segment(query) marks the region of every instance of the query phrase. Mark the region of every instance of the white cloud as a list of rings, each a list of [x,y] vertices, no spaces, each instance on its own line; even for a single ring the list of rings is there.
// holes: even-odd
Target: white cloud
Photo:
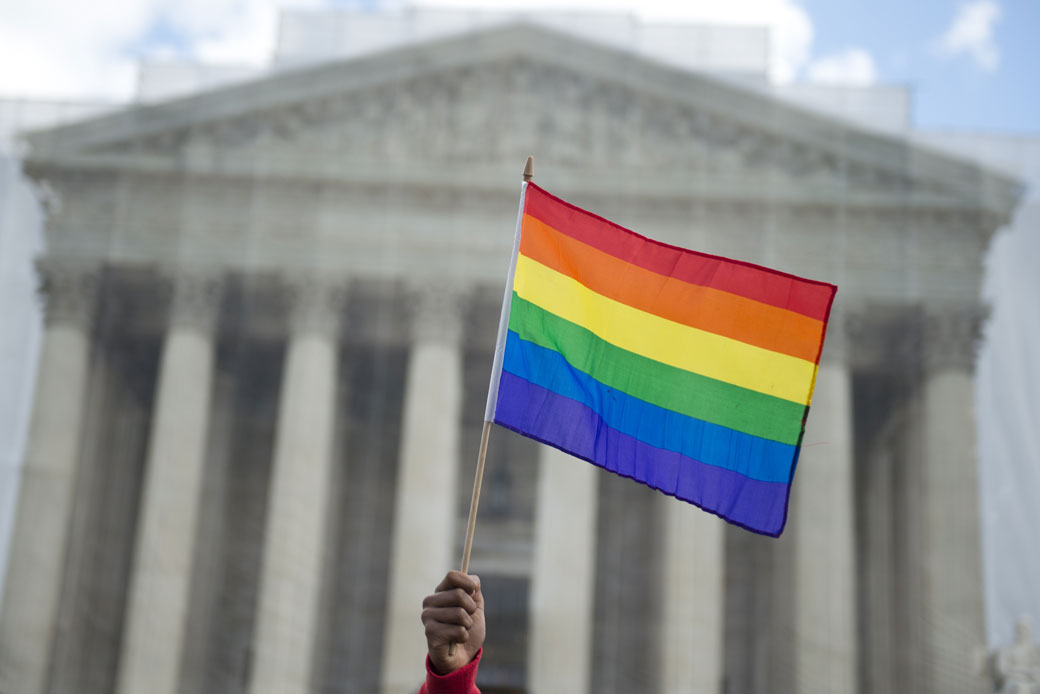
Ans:
[[[878,78],[876,66],[872,57],[868,52],[860,48],[848,48],[844,51],[814,60],[809,66],[806,73],[809,81],[824,84],[859,86],[868,86],[876,82]]]
[[[17,4],[9,2],[4,4],[0,21],[0,92],[18,96],[125,97],[133,90],[134,65],[119,55],[121,47],[147,25],[149,11],[142,3],[131,0],[109,0],[97,7],[85,4],[74,5],[58,0],[36,0]]]
[[[813,24],[807,11],[794,0],[728,0],[721,2],[658,0],[520,0],[419,0],[422,7],[442,7],[514,10],[572,10],[576,9],[627,12],[645,21],[679,21],[748,26],[766,26],[770,31],[770,76],[775,82],[785,83],[793,81],[803,70],[809,59],[814,32]]]
[[[332,0],[95,0],[90,3],[69,4],[66,0],[0,0],[0,95],[45,98],[129,99],[133,94],[139,58],[186,58],[209,62],[261,65],[272,56],[279,8],[329,5]],[[644,21],[683,21],[735,25],[758,25],[770,29],[770,76],[779,83],[791,82],[803,73],[809,62],[814,31],[811,18],[797,0],[729,0],[725,2],[654,0],[569,0],[567,8],[631,13]],[[535,11],[561,8],[557,0],[423,0],[423,6],[462,7]],[[166,41],[148,41],[156,26],[162,26]],[[397,0],[383,0],[383,5],[400,7],[403,3]]]
[[[279,10],[298,8],[315,7],[330,4],[327,0],[179,0],[168,0],[175,10],[177,19],[193,38],[191,57],[207,62],[248,64],[257,66],[268,63],[275,46]]]
[[[998,67],[1000,59],[999,49],[994,40],[994,28],[1003,11],[995,0],[976,0],[960,6],[947,31],[938,39],[935,46],[940,55],[950,57],[966,55],[985,71],[993,71]]]
[[[282,7],[320,4],[320,0],[101,0],[73,5],[63,0],[35,0],[18,3],[5,1],[0,4],[0,94],[10,96],[71,99],[80,98],[129,99],[134,92],[137,61],[143,57],[186,58],[225,63],[261,64],[269,59],[274,46],[277,11]],[[155,25],[162,24],[177,40],[175,45],[143,45]]]

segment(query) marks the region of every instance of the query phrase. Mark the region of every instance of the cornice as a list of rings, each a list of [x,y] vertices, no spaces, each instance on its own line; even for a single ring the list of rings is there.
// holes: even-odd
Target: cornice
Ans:
[[[868,212],[881,209],[946,214],[981,213],[987,222],[985,232],[992,233],[1011,220],[990,205],[980,210],[979,202],[932,191],[868,191],[825,181],[812,182],[780,181],[770,176],[716,174],[691,184],[689,178],[665,171],[639,171],[637,175],[620,177],[599,167],[586,169],[562,168],[546,173],[539,182],[560,191],[553,181],[563,181],[567,195],[607,196],[613,198],[641,198],[663,200],[743,203],[841,207]],[[54,158],[31,156],[24,165],[29,175],[38,180],[70,172],[88,172],[171,177],[204,176],[240,181],[303,182],[337,185],[493,193],[507,192],[502,181],[513,182],[516,172],[501,166],[480,164],[452,167],[432,161],[395,165],[377,161],[343,159],[326,168],[299,165],[287,159],[270,159],[259,173],[255,161],[175,162],[162,157],[121,154],[94,155]]]

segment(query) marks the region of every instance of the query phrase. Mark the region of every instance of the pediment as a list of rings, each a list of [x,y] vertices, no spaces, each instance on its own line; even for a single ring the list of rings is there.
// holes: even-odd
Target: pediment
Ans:
[[[577,172],[609,170],[685,182],[708,179],[824,190],[841,185],[862,194],[964,197],[978,205],[978,190],[988,190],[990,211],[1007,214],[1019,190],[1015,182],[894,137],[869,133],[848,124],[800,110],[749,89],[654,63],[616,49],[584,42],[544,28],[521,24],[339,63],[279,74],[251,83],[40,133],[32,137],[33,158],[102,162],[116,168],[144,162],[152,167],[205,171],[334,176],[384,168],[426,170],[445,164],[478,166],[522,159],[533,152],[552,165]],[[980,175],[993,185],[980,186]]]
[[[565,68],[522,60],[455,69],[297,103],[259,113],[197,124],[92,149],[92,153],[180,159],[188,151],[249,161],[266,160],[296,163],[298,169],[313,161],[327,171],[329,162],[362,164],[378,162],[404,164],[411,162],[477,164],[506,160],[521,161],[528,152],[546,152],[555,166],[578,168],[588,167],[738,175],[749,170],[760,176],[771,172],[824,181],[840,175],[838,154],[779,136],[763,128],[737,123],[703,109],[621,83],[594,79]],[[847,172],[852,180],[875,189],[897,190],[914,184],[910,174],[876,170],[864,165]]]

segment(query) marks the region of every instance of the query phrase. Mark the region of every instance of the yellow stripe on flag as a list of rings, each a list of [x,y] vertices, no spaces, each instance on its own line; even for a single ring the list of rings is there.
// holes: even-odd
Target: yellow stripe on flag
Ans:
[[[598,294],[576,281],[523,255],[518,255],[513,288],[521,297],[566,320],[584,327],[602,339],[630,352],[688,371],[804,405],[809,401],[816,365],[811,362],[668,320]]]

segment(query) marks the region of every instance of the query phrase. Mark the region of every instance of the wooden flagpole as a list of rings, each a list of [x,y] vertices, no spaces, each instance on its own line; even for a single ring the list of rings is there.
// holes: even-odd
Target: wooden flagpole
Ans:
[[[469,513],[466,535],[460,571],[464,574],[468,574],[471,553],[477,513],[490,431],[492,422],[486,419],[483,425]],[[523,182],[529,182],[533,177],[533,156],[529,156],[526,163],[523,174]],[[454,655],[457,644],[453,642],[449,648],[449,655]]]

